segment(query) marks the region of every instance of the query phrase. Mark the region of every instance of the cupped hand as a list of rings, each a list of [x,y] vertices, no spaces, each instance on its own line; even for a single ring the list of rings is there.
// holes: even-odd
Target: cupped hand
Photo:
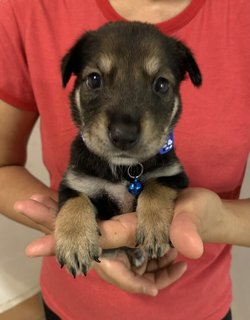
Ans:
[[[189,188],[182,191],[176,201],[174,218],[170,228],[170,239],[177,250],[172,251],[167,255],[159,259],[148,261],[139,269],[132,269],[128,260],[125,254],[121,253],[114,259],[102,258],[102,263],[98,264],[96,262],[94,267],[99,275],[108,282],[129,292],[142,293],[154,296],[161,289],[176,281],[186,271],[186,264],[182,262],[174,263],[177,251],[188,258],[199,258],[203,252],[203,241],[215,242],[217,233],[221,226],[222,202],[218,195],[209,190],[197,188]],[[40,226],[40,230],[45,233],[45,236],[30,243],[26,249],[26,254],[33,257],[40,256],[55,255],[55,240],[53,234],[56,216],[58,209],[57,202],[47,196],[39,195],[34,195],[30,200],[18,201],[15,204],[15,209],[30,218]],[[107,221],[100,221],[99,225],[102,236],[100,238],[100,246],[104,249],[118,248],[124,246],[131,247],[135,247],[135,234],[137,223],[137,218],[135,213],[130,213],[116,216],[112,219]]]
[[[115,259],[112,259],[101,257],[101,263],[95,263],[94,268],[101,278],[113,285],[131,293],[144,294],[151,296],[156,296],[160,290],[167,287],[175,282],[185,273],[187,266],[185,262],[175,262],[177,252],[175,249],[171,249],[168,254],[160,258],[147,261],[139,268],[132,268],[126,254],[122,251],[117,253]]]
[[[209,190],[201,188],[187,188],[180,193],[175,204],[175,214],[170,229],[170,238],[175,248],[183,255],[189,258],[199,258],[203,252],[203,242],[216,242],[219,233],[221,229],[221,224],[223,220],[223,203],[217,194]],[[29,245],[26,250],[26,254],[30,256],[35,256],[54,255],[54,248],[55,242],[53,237],[53,233],[56,215],[58,208],[57,202],[47,196],[39,195],[33,195],[30,200],[17,201],[15,204],[15,209],[33,220],[40,226],[40,230],[46,234],[43,238],[36,240]],[[104,249],[118,248],[123,246],[134,247],[135,243],[135,233],[137,222],[136,213],[129,213],[117,216],[111,220],[98,222],[99,224],[102,236],[100,242],[100,246]]]
[[[182,262],[174,263],[178,251],[171,249],[169,254],[161,258],[145,262],[142,267],[132,269],[129,261],[126,255],[122,251],[113,259],[101,258],[101,263],[94,263],[94,268],[101,278],[110,283],[130,293],[138,293],[153,296],[157,295],[159,290],[170,285],[182,276],[186,269],[186,264]],[[56,216],[58,209],[57,202],[47,196],[41,195],[33,195],[31,199],[15,202],[15,209],[31,219],[39,225],[41,231],[46,234],[39,239],[35,240],[28,245],[26,249],[26,255],[33,257],[55,255],[55,241],[53,233],[54,229]],[[100,246],[105,249],[117,248],[123,246],[134,247],[135,238],[134,238],[137,222],[136,213],[128,213],[130,214],[119,215],[108,221],[100,221],[99,223],[101,234]]]

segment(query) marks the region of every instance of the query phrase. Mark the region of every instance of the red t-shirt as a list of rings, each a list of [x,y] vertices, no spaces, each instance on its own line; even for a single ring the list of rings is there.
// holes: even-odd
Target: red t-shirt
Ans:
[[[171,20],[158,24],[159,28],[167,34],[173,35],[185,41],[194,52],[203,74],[203,84],[201,89],[194,88],[188,79],[182,84],[183,114],[175,132],[177,152],[190,178],[191,186],[210,188],[225,198],[237,198],[244,174],[247,156],[250,150],[250,40],[250,0],[193,0],[186,10]],[[62,89],[60,75],[60,59],[79,36],[86,30],[95,29],[109,20],[117,20],[122,19],[106,0],[0,0],[0,98],[18,108],[39,112],[41,120],[41,131],[44,162],[50,174],[52,188],[56,190],[69,158],[69,147],[76,130],[70,118],[68,94],[72,85],[72,81],[66,90]],[[193,261],[178,257],[188,262],[188,269],[184,276],[174,284],[163,290],[154,298],[138,295],[129,294],[103,281],[92,270],[87,277],[78,277],[75,281],[65,270],[61,270],[54,257],[44,258],[41,274],[41,287],[45,301],[62,319],[69,320],[99,319],[196,320],[219,320],[226,314],[231,302],[230,265],[230,246],[206,244],[204,256],[197,260]]]

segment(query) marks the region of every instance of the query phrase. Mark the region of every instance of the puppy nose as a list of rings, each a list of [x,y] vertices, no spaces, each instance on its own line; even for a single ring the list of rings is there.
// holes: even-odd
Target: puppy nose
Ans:
[[[140,129],[138,124],[134,123],[119,122],[111,123],[111,124],[109,128],[109,137],[113,145],[118,148],[122,150],[128,150],[132,148],[137,142],[139,135]]]

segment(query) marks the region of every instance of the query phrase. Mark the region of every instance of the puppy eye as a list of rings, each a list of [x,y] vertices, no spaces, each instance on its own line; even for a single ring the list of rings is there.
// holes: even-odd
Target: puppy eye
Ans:
[[[93,90],[100,89],[102,86],[102,79],[101,75],[95,72],[90,74],[89,74],[87,78],[86,83],[88,87],[89,88]]]
[[[153,85],[153,89],[155,93],[160,94],[166,94],[168,90],[169,86],[169,84],[168,80],[162,77],[157,77],[159,78],[156,78]]]

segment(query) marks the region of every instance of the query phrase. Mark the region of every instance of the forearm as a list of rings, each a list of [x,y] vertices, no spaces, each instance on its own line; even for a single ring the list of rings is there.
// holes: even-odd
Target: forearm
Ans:
[[[210,207],[211,209],[207,211],[203,217],[200,233],[203,241],[211,243],[222,243],[234,245],[246,246],[250,246],[250,199],[246,199],[244,200],[220,200],[220,203],[215,201],[210,203]]]
[[[40,181],[30,174],[26,169],[21,166],[6,166],[0,168],[0,212],[9,218],[15,221],[28,226],[35,229],[39,230],[39,226],[29,219],[20,213],[16,212],[13,207],[15,201],[23,199],[28,199],[31,195],[36,194],[45,194],[57,200],[57,194]]]
[[[171,226],[170,233],[171,241],[180,253],[189,258],[198,258],[202,255],[204,250],[203,243],[219,243],[244,246],[250,247],[250,199],[242,200],[223,200],[215,193],[207,189],[201,188],[187,188],[182,191],[176,200],[175,213]]]
[[[250,199],[246,199],[242,200],[223,200],[225,226],[225,230],[224,234],[225,242],[230,244],[250,247]]]

